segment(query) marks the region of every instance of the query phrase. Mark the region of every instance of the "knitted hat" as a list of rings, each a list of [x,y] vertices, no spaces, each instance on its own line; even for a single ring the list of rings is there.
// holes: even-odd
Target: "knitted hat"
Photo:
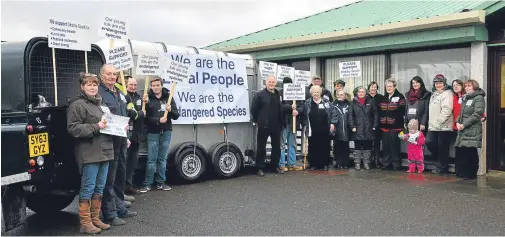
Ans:
[[[443,82],[445,86],[446,83],[447,85],[447,79],[443,76],[445,75],[439,74],[438,75],[437,74],[433,80],[433,84],[435,84],[437,82]]]

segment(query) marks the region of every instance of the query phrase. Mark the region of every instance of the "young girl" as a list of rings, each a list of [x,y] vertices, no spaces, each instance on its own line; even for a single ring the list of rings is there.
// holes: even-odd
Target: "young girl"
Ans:
[[[409,166],[408,173],[412,173],[416,171],[416,166],[417,164],[418,173],[422,173],[424,169],[424,159],[423,146],[425,143],[425,138],[423,133],[418,130],[419,126],[419,122],[415,119],[411,119],[408,124],[409,133],[404,135],[402,131],[398,136],[403,140],[408,142],[408,158]]]

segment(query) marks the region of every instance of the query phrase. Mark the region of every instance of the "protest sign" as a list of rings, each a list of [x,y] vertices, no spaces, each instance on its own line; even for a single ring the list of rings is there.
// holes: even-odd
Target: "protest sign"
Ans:
[[[250,122],[248,84],[245,60],[239,58],[223,57],[203,55],[190,55],[174,53],[168,53],[167,56],[171,60],[189,66],[189,76],[186,83],[181,83],[177,90],[173,95],[180,116],[177,120],[171,121],[175,124],[200,124]],[[164,86],[168,87],[169,83],[174,84],[166,78],[164,78]]]
[[[189,78],[190,74],[190,64],[173,60],[169,57],[166,57],[165,63],[164,63],[161,75],[160,76],[165,79],[172,82],[181,83],[186,83]]]
[[[127,70],[128,69],[133,68],[134,65],[133,60],[133,56],[131,52],[131,49],[129,45],[125,45],[123,46],[116,47],[108,50],[104,50],[104,55],[106,58],[106,62],[109,64],[113,64],[117,71]]]
[[[69,21],[63,20],[49,19],[48,44],[50,48],[56,48],[73,50],[86,51],[91,51],[91,42],[92,42],[90,29],[89,25],[77,23]]]
[[[104,17],[100,23],[99,22],[98,32],[99,36],[111,39],[112,40],[116,40],[127,41],[129,38],[129,26],[126,21],[121,20],[113,18],[114,17]]]
[[[283,100],[286,101],[293,101],[292,105],[296,105],[296,100],[305,100],[306,96],[305,92],[306,86],[302,84],[288,83],[284,84],[283,85]],[[296,116],[293,116],[293,133],[296,133]]]
[[[309,71],[295,70],[295,72],[294,83],[299,84],[306,85],[310,85],[311,83],[311,78],[310,73]]]
[[[277,74],[277,64],[275,63],[263,61],[259,61],[259,66],[258,70],[260,75],[261,80],[266,80],[266,78],[270,75],[276,76]]]
[[[277,76],[277,81],[283,81],[284,77],[289,77],[292,79],[296,78],[295,77],[295,68],[291,67],[283,66],[279,66],[277,67],[277,71],[276,78]]]
[[[112,135],[114,136],[127,137],[127,130],[125,129],[128,125],[129,119],[129,117],[125,117],[116,115],[109,113],[105,113],[102,118],[102,119],[106,121],[106,126],[105,128],[100,130],[101,133],[106,134]]]
[[[136,75],[159,75],[160,73],[160,59],[159,55],[152,55],[140,54],[137,59],[136,70],[135,69]]]
[[[360,61],[351,61],[349,62],[340,62],[339,65],[339,70],[340,78],[359,77],[361,76],[361,68]]]

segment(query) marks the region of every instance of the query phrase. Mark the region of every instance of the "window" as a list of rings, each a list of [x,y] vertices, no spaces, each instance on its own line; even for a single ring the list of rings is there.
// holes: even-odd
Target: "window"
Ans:
[[[415,76],[420,76],[423,80],[428,90],[431,91],[432,87],[432,80],[436,74],[442,74],[448,79],[447,83],[451,84],[453,80],[459,79],[464,81],[470,78],[470,48],[459,48],[457,49],[450,49],[416,52],[400,53],[391,55],[391,77],[397,80],[397,89],[402,93],[407,92],[410,88],[410,80]]]

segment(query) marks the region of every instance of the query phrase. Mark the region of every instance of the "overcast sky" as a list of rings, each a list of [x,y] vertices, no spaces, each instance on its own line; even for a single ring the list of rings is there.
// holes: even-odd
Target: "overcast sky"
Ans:
[[[241,0],[191,0],[139,1],[30,1],[1,1],[1,40],[8,41],[25,40],[35,36],[46,36],[48,18],[52,18],[87,24],[94,28],[92,32],[97,32],[96,27],[100,19],[106,16],[114,16],[130,23],[130,39],[153,42],[161,41],[171,45],[201,47],[273,26],[350,3],[357,0]],[[98,35],[95,41],[99,40]]]

